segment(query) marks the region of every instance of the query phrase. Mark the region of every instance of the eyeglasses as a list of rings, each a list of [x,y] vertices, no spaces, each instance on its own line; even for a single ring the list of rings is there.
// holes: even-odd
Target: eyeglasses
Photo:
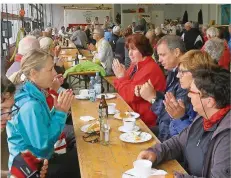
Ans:
[[[178,69],[178,75],[180,76],[184,76],[185,73],[190,72],[189,70],[182,70]]]
[[[200,93],[198,92],[194,92],[196,91],[189,90],[188,92],[192,94],[199,94],[200,96]]]
[[[3,113],[1,113],[1,117],[7,117],[11,116],[11,117],[15,116],[18,112],[20,108],[16,105],[15,104],[13,105],[14,109],[11,110],[11,111]]]
[[[83,140],[86,142],[92,143],[96,143],[99,142],[100,134],[99,130],[98,132],[92,132],[88,134],[83,136]]]
[[[187,91],[192,94],[196,94],[200,96],[200,98],[199,96],[200,102],[202,106],[202,107],[207,119],[208,119],[208,117],[203,104],[202,99],[203,98],[209,97],[205,95],[203,97],[200,92],[196,92],[191,90]]]

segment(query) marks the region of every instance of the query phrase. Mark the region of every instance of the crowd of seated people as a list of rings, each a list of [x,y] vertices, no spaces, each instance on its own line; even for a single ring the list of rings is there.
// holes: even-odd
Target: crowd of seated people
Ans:
[[[61,49],[57,42],[57,37],[69,37],[78,48],[91,50],[94,63],[103,67],[108,75],[115,75],[114,86],[117,91],[133,110],[139,114],[142,120],[158,138],[162,142],[140,153],[137,159],[150,159],[155,166],[165,160],[176,159],[183,161],[183,166],[190,175],[184,175],[180,173],[176,173],[175,177],[228,177],[230,169],[230,148],[229,144],[230,140],[230,90],[230,50],[231,37],[228,42],[222,36],[217,28],[203,25],[201,33],[196,23],[188,22],[184,24],[184,30],[177,27],[177,22],[170,22],[154,29],[149,29],[144,18],[139,17],[138,24],[134,23],[124,30],[119,24],[114,25],[107,16],[104,25],[100,26],[98,17],[90,26],[83,27],[78,26],[71,28],[66,31],[64,26],[58,33],[56,28],[47,27],[43,32],[37,29],[20,41],[18,51],[13,64],[7,71],[6,75],[14,84],[8,82],[6,78],[1,78],[2,82],[9,86],[10,91],[2,89],[1,95],[2,113],[10,113],[7,118],[1,120],[2,127],[6,127],[8,138],[8,144],[10,155],[8,165],[13,176],[14,159],[26,150],[29,150],[29,155],[35,160],[39,157],[49,161],[44,161],[44,167],[39,177],[80,177],[73,127],[67,123],[67,118],[70,114],[70,108],[73,98],[73,93],[62,76],[65,71],[62,60],[59,55]],[[64,137],[66,141],[66,151],[60,155],[56,144]],[[5,107],[5,103],[10,97],[14,97],[9,106]],[[229,25],[229,32],[231,35],[231,29]],[[9,111],[18,111],[13,113]]]

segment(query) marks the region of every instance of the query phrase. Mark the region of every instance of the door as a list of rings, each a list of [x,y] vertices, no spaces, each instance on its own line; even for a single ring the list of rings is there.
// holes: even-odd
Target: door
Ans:
[[[152,20],[151,20],[154,25],[155,23],[155,27],[160,26],[162,26],[160,25],[164,23],[164,11],[152,11]]]

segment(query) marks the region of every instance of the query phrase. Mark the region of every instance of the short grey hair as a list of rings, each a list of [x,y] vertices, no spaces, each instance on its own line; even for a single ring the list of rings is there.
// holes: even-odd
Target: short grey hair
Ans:
[[[158,41],[157,46],[159,46],[161,44],[166,43],[169,49],[169,50],[173,50],[177,48],[179,48],[182,53],[185,53],[186,52],[186,48],[184,42],[179,36],[173,35],[166,35],[164,36]]]
[[[99,35],[100,37],[104,37],[104,30],[100,28],[96,28],[94,29],[94,33],[100,34]]]
[[[215,62],[215,63],[219,63],[218,62],[223,53],[224,49],[224,41],[218,38],[213,38],[209,40],[205,43],[205,47],[204,49],[211,57]]]
[[[32,31],[31,34],[31,35],[36,37],[38,39],[41,35],[41,30],[40,29],[36,29]]]
[[[186,22],[185,25],[186,26],[192,27],[192,23],[190,22]]]
[[[208,34],[211,38],[218,37],[219,37],[219,30],[218,29],[214,27],[209,27],[211,28],[207,29],[206,33],[207,35],[208,37]]]

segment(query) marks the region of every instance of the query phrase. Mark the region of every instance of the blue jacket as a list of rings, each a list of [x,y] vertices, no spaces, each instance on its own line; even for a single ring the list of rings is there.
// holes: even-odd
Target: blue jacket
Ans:
[[[68,115],[64,112],[59,111],[54,108],[50,111],[46,101],[46,98],[42,91],[39,90],[35,85],[30,82],[27,82],[20,87],[15,96],[15,104],[20,108],[18,113],[12,117],[12,118],[8,123],[6,128],[7,132],[8,140],[8,144],[10,155],[8,165],[10,170],[13,160],[16,155],[22,151],[26,150],[30,150],[34,155],[41,158],[45,158],[49,159],[52,155],[54,151],[54,145],[61,133],[64,128],[67,116]]]
[[[167,87],[165,93],[157,92],[157,96],[156,100],[152,106],[151,108],[154,113],[158,116],[157,121],[157,122],[159,129],[159,133],[158,138],[162,141],[166,140],[172,136],[178,134],[186,127],[191,124],[191,116],[189,120],[189,115],[188,115],[191,111],[190,107],[191,103],[187,95],[188,91],[184,89],[182,89],[180,85],[179,80],[176,76],[178,72],[178,69],[175,69],[175,71],[170,71],[168,72],[167,81]],[[184,116],[183,117],[176,120],[171,118],[171,116],[166,112],[165,107],[163,103],[164,98],[164,94],[167,92],[171,92],[175,96],[177,100],[181,99],[184,103],[186,107],[186,111]]]

